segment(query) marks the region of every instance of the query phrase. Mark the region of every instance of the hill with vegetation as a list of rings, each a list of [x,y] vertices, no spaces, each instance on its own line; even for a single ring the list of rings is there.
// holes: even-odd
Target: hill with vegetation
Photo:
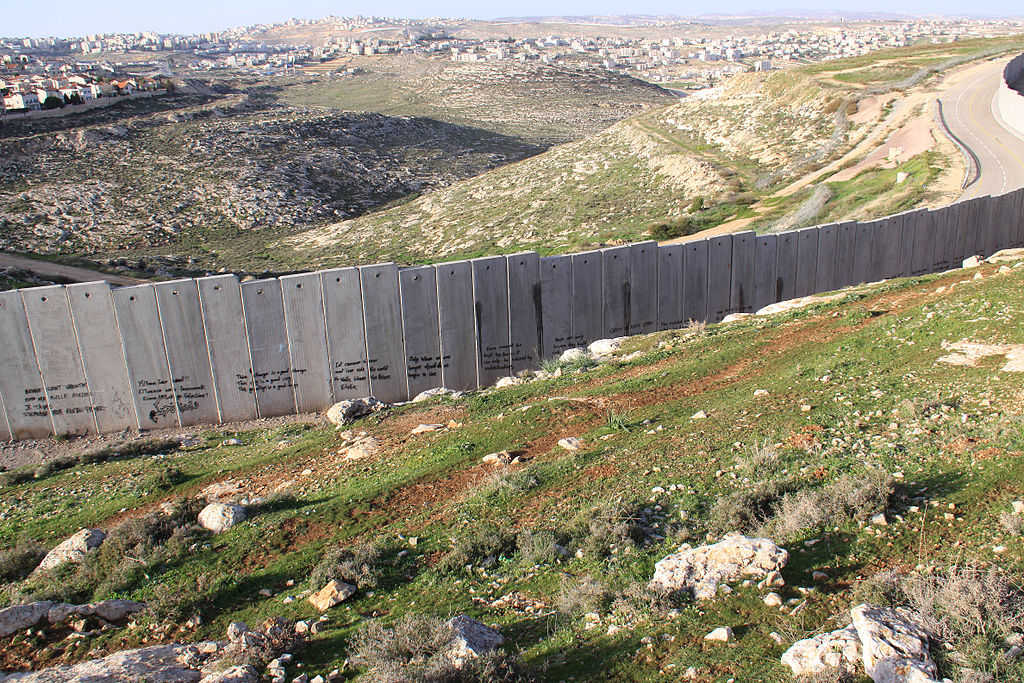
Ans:
[[[3,448],[0,573],[5,604],[39,601],[93,606],[49,625],[37,616],[0,639],[0,669],[8,671],[73,664],[132,648],[195,643],[194,650],[143,650],[180,656],[178,667],[195,667],[219,651],[226,629],[234,644],[218,664],[291,679],[302,674],[341,680],[791,681],[781,655],[798,640],[845,627],[855,604],[902,608],[927,627],[925,648],[941,679],[1020,681],[1024,555],[1024,416],[1024,262],[1019,255],[971,269],[853,288],[774,314],[630,338],[609,356],[576,355],[500,387],[406,404],[337,428],[320,418],[168,432],[121,444],[53,440]],[[714,578],[703,600],[650,584],[659,560],[719,540],[730,531],[769,539],[787,552],[779,577]],[[505,641],[497,656],[449,658],[454,614],[494,627]],[[105,542],[52,570],[31,573],[46,551],[83,528],[106,532]],[[125,618],[97,617],[96,600],[144,601],[144,610]],[[246,519],[225,513],[219,534],[199,512],[211,501],[244,508]],[[836,670],[815,680],[846,680]]]

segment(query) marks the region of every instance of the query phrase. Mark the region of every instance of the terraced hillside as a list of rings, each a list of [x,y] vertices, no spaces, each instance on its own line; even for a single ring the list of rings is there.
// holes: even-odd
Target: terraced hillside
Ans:
[[[178,272],[225,268],[254,271],[303,267],[300,260],[271,258],[264,246],[287,235],[339,220],[351,218],[540,153],[555,143],[579,138],[657,103],[673,101],[668,93],[636,79],[531,66],[476,67],[400,61],[348,78],[301,77],[268,83],[241,77],[220,77],[200,94],[185,92],[147,102],[122,104],[97,113],[49,120],[8,122],[0,131],[0,249],[103,261],[145,259],[151,271]]]
[[[0,668],[7,671],[74,663],[128,648],[221,639],[229,623],[243,621],[255,628],[271,616],[302,622],[296,642],[287,623],[268,622],[275,648],[233,626],[234,640],[257,643],[229,661],[262,668],[284,649],[295,658],[273,660],[286,681],[303,674],[346,680],[790,681],[793,673],[779,658],[797,640],[847,625],[852,604],[903,605],[929,626],[925,645],[941,679],[1020,681],[1022,610],[1024,457],[1024,262],[1020,253],[1006,262],[844,291],[806,307],[717,325],[631,338],[609,358],[557,362],[511,386],[403,405],[337,429],[321,420],[244,425],[119,446],[52,441],[5,448],[0,454],[14,469],[4,474],[0,511],[4,604],[44,599],[77,604],[120,597],[147,602],[145,612],[110,625],[95,615],[22,629],[0,638]],[[733,530],[770,539],[789,552],[779,580],[727,580],[703,601],[648,587],[657,562],[685,544],[699,546]],[[494,626],[506,640],[500,655],[468,660],[469,672],[451,673],[444,620],[460,613]],[[103,529],[108,537],[81,562],[29,576],[42,553],[83,527]],[[196,524],[196,514],[210,499],[247,506],[248,518],[215,535]],[[355,594],[322,611],[306,600],[334,579],[356,586]],[[194,665],[212,651],[204,645],[180,661]],[[732,629],[726,643],[704,638],[724,626]]]
[[[667,239],[718,226],[775,230],[836,220],[873,218],[920,205],[942,205],[958,197],[963,158],[933,122],[931,105],[941,77],[962,63],[1013,50],[1014,40],[997,39],[912,47],[767,74],[744,74],[728,79],[723,86],[626,119],[601,132],[388,209],[295,235],[270,248],[274,258],[324,265],[379,260],[410,262],[528,249],[551,253],[653,237]]]

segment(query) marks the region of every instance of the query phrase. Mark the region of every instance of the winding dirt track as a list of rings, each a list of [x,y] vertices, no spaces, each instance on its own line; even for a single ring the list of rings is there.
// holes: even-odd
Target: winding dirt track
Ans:
[[[143,284],[147,280],[109,274],[103,272],[16,256],[10,254],[0,253],[0,267],[16,267],[45,278],[60,278],[76,282],[86,282],[105,281],[114,285],[125,286]]]

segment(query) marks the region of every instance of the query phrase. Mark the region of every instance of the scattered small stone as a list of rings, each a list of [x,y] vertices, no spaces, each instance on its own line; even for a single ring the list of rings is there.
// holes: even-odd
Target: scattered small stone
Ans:
[[[324,611],[346,600],[353,595],[357,590],[355,586],[335,580],[332,580],[318,592],[312,596],[308,598],[309,602],[320,611]]]
[[[204,507],[197,517],[200,526],[215,533],[220,533],[232,527],[246,519],[246,511],[241,505],[213,502]]]
[[[780,607],[783,603],[781,596],[774,592],[769,592],[764,598],[764,604],[770,607]]]
[[[709,418],[707,414],[704,410],[699,410],[699,411],[692,415],[690,419],[693,420],[701,420]]]
[[[387,409],[389,405],[371,396],[367,397],[340,401],[329,408],[326,415],[329,421],[338,426],[344,426],[364,416]]]
[[[719,627],[704,636],[704,640],[714,642],[721,642],[725,643],[731,641],[733,637],[733,633],[731,627]]]
[[[445,428],[445,425],[441,424],[420,424],[411,431],[413,435],[441,430]]]
[[[557,445],[566,450],[572,452],[581,450],[583,446],[581,440],[576,437],[566,437],[558,441]]]

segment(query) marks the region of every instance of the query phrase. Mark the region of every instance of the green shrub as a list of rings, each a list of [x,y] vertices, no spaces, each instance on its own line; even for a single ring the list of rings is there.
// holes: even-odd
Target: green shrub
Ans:
[[[313,570],[310,577],[313,586],[317,588],[327,584],[332,580],[336,580],[355,585],[360,589],[375,588],[379,586],[385,573],[384,566],[392,549],[381,543],[361,543],[347,548],[337,547],[328,549],[320,562]]]
[[[21,580],[27,576],[35,569],[46,554],[46,550],[33,542],[28,542],[0,550],[0,582],[8,583]]]
[[[463,570],[468,567],[494,568],[502,558],[511,558],[515,553],[517,547],[515,534],[506,529],[490,524],[484,524],[473,529],[466,535],[456,539],[454,547],[439,559],[438,570],[445,572],[454,572]]]

